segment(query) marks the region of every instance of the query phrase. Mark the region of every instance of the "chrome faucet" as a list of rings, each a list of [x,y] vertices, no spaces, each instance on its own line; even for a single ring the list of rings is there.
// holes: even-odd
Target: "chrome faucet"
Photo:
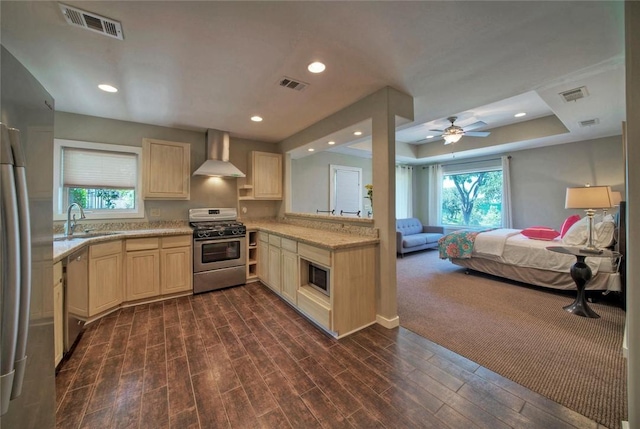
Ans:
[[[78,207],[80,211],[80,219],[86,219],[82,206],[76,202],[70,204],[67,210],[67,220],[64,226],[64,231],[66,236],[72,236],[77,224],[75,212],[71,218],[71,211],[74,206]]]

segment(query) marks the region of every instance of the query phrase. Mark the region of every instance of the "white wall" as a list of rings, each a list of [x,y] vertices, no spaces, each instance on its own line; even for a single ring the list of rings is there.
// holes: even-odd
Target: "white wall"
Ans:
[[[152,138],[171,141],[191,143],[191,172],[195,171],[205,161],[206,147],[205,131],[192,131],[95,117],[62,112],[55,112],[54,138],[76,140],[141,147],[143,138]],[[188,209],[200,207],[238,207],[236,178],[210,178],[206,176],[191,176],[191,199],[186,201],[156,200],[145,200],[145,217],[148,221],[171,220],[188,220]],[[279,152],[276,144],[238,139],[231,137],[230,146],[230,161],[243,172],[247,171],[248,153],[253,150],[269,152]],[[242,205],[248,209],[245,217],[275,217],[279,208],[279,202],[257,202],[249,201]],[[160,209],[160,216],[151,218],[148,213],[155,208]]]
[[[583,186],[587,183],[594,185],[610,185],[613,189],[624,193],[624,162],[621,136],[605,138],[512,152],[511,169],[513,228],[522,228],[537,225],[542,225],[559,229],[566,217],[573,213],[584,214],[576,210],[571,211],[564,208],[566,188],[570,186]],[[428,203],[427,199],[428,175],[426,168],[416,167],[415,171],[417,189],[415,215],[424,222],[428,221]],[[465,159],[458,162],[468,163],[474,159]]]

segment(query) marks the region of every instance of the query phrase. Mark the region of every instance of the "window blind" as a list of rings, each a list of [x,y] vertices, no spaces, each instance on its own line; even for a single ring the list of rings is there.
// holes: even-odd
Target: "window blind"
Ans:
[[[106,151],[82,149],[66,147],[63,151],[63,185],[74,187],[120,189],[135,189],[137,180],[136,172],[137,160],[137,154]]]

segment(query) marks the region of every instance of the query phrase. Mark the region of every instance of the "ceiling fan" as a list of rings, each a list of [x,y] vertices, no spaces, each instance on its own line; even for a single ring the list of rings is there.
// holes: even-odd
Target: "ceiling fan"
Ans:
[[[454,124],[457,119],[456,115],[446,119],[451,122],[451,125],[443,130],[429,130],[441,133],[433,137],[442,136],[445,141],[445,145],[448,144],[455,143],[460,140],[462,136],[482,137],[486,137],[490,135],[490,132],[480,131],[471,131],[473,130],[487,125],[485,122],[481,121],[468,125],[463,128]]]

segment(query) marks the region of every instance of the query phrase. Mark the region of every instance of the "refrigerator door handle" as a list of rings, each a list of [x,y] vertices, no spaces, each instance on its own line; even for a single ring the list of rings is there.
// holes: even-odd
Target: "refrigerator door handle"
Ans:
[[[0,395],[1,401],[0,408],[0,416],[8,411],[14,375],[14,363],[16,352],[19,309],[20,265],[20,250],[17,199],[14,176],[13,159],[10,147],[8,128],[0,123],[0,178],[1,190],[0,207],[2,235],[2,283],[1,348],[0,363]]]
[[[20,270],[20,299],[17,340],[15,362],[15,372],[11,396],[11,400],[21,395],[27,359],[26,355],[30,313],[31,291],[31,272],[32,264],[29,202],[27,186],[25,158],[20,142],[20,130],[10,127],[9,133],[15,164],[14,171],[16,187],[18,216],[20,231],[20,259],[21,263]]]

